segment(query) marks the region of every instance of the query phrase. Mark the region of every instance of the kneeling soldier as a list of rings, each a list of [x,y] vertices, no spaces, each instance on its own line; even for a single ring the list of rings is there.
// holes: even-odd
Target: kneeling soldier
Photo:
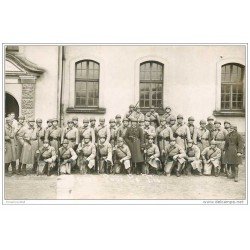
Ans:
[[[186,157],[185,158],[187,162],[186,163],[186,173],[187,175],[191,175],[191,169],[196,170],[198,171],[199,175],[202,175],[202,167],[200,157],[200,150],[198,146],[194,145],[194,141],[192,140],[188,140],[186,153]]]
[[[106,141],[106,137],[104,134],[100,134],[102,135],[99,135],[99,141],[97,147],[98,170],[96,171],[99,173],[103,173],[110,174],[112,171],[112,167],[113,163],[112,158],[112,147],[110,143]]]
[[[71,174],[71,170],[72,164],[77,158],[77,156],[75,152],[69,145],[69,143],[67,139],[64,139],[62,143],[63,146],[59,148],[59,175],[60,173],[67,174]]]
[[[176,166],[177,168],[176,173],[177,177],[179,177],[183,168],[185,161],[184,157],[186,156],[184,149],[176,143],[176,139],[175,138],[171,138],[173,139],[170,139],[170,144],[166,145],[165,148],[164,152],[165,154],[165,160],[164,173],[168,176],[170,176],[172,171]]]
[[[204,170],[203,174],[206,175],[211,175],[211,171],[214,166],[214,172],[216,177],[220,176],[219,175],[220,165],[221,154],[221,150],[217,147],[217,144],[213,139],[210,144],[212,145],[208,147],[207,147],[203,150],[201,154],[204,165]]]
[[[78,154],[78,165],[80,169],[80,173],[82,174],[86,174],[90,170],[94,169],[95,164],[96,150],[95,144],[94,144],[90,142],[91,136],[89,135],[85,135],[83,140],[78,146],[77,152]]]
[[[124,141],[122,137],[119,137],[117,140],[117,144],[113,150],[114,150],[114,172],[115,174],[119,174],[123,172],[127,172],[129,175],[131,172],[131,163],[130,165],[131,153],[129,148],[124,142]]]
[[[50,175],[50,170],[54,167],[55,161],[57,156],[56,155],[55,149],[51,146],[49,145],[49,141],[44,139],[43,146],[41,147],[36,151],[37,155],[38,162],[37,171],[37,175],[42,174],[44,174],[46,171],[48,176]]]
[[[161,163],[159,157],[160,157],[160,153],[159,149],[157,145],[153,143],[154,141],[154,136],[150,135],[148,137],[148,143],[144,151],[145,155],[145,163],[146,163],[142,172],[142,173],[147,174],[149,174],[149,172],[151,169],[153,173],[159,174],[159,171],[161,167]]]

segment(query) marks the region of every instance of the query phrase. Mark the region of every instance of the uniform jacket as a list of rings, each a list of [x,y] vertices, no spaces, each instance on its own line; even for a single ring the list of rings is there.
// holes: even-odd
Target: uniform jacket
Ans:
[[[186,141],[184,140],[191,140],[190,131],[187,125],[185,124],[178,124],[178,123],[172,126],[173,134],[173,135],[176,139],[176,143],[185,149],[186,147]]]
[[[202,152],[201,155],[203,159],[207,160],[211,159],[211,158],[220,160],[221,156],[221,151],[218,147],[214,148],[214,149],[209,146],[210,147],[206,147]]]
[[[173,161],[173,156],[178,155],[180,159],[181,158],[182,158],[186,156],[185,150],[177,144],[173,145],[173,146],[169,144],[167,146],[166,144],[165,150],[166,160],[171,161]]]
[[[189,160],[193,161],[201,159],[200,158],[200,150],[198,146],[194,145],[193,146],[189,148],[189,146],[186,151],[186,155],[189,159]]]
[[[136,119],[138,121],[142,119],[144,119],[144,114],[140,112],[141,113],[139,113],[135,111],[131,114],[130,118],[132,118],[132,117]]]
[[[170,123],[171,113],[165,113],[162,115],[162,119],[163,117],[165,119],[167,124],[169,124]]]
[[[106,136],[106,142],[109,142],[110,140],[110,130],[108,126],[106,125],[101,126],[100,123],[96,128],[95,134],[96,132],[97,139],[99,139],[99,136],[104,135]]]
[[[94,143],[95,143],[96,139],[95,137],[95,133],[94,129],[88,126],[86,127],[81,127],[79,131],[80,131],[80,141],[79,141],[80,143],[83,139],[85,135],[87,135],[91,137],[91,142]]]
[[[143,127],[144,137],[146,139],[148,139],[148,135],[149,137],[150,135],[155,137],[156,135],[155,127],[150,125],[146,127],[146,126]]]
[[[105,142],[102,144],[98,143],[97,148],[97,152],[98,158],[102,160],[103,159],[107,160],[111,162],[111,164],[113,163],[112,156],[112,147],[110,143],[109,142]]]
[[[131,153],[129,147],[125,144],[121,145],[123,146],[118,146],[118,144],[115,148],[114,155],[115,161],[118,161],[122,159],[126,160],[130,160],[131,158]]]
[[[117,138],[121,137],[124,138],[128,127],[124,127],[124,125],[122,125],[122,126],[118,128],[117,133]]]
[[[17,158],[16,142],[15,133],[15,129],[12,125],[6,124],[5,127],[5,163],[10,163],[11,161],[15,161]]]
[[[75,160],[77,159],[77,155],[74,150],[70,147],[68,146],[67,148],[61,147],[59,149],[59,156],[61,163],[62,164],[64,160],[69,160],[67,159]]]
[[[22,144],[22,139],[24,135],[25,127],[24,123],[23,125],[19,123],[18,124],[15,132],[16,136],[16,141],[17,149],[16,147],[17,153],[17,159],[20,159],[21,154],[23,145]]]
[[[36,129],[37,133],[37,137],[39,138],[39,148],[43,146],[43,142],[45,138],[45,129],[41,127],[37,127]]]
[[[78,158],[82,157],[86,157],[93,160],[94,158],[95,160],[96,154],[96,148],[94,143],[89,142],[87,143],[81,142],[78,146],[77,150],[78,156]]]
[[[51,161],[51,163],[55,161],[57,157],[55,150],[53,147],[49,146],[46,148],[43,146],[39,148],[39,159],[40,161],[44,161],[45,159]]]
[[[152,112],[148,112],[147,111],[146,116],[150,118],[151,122],[153,122],[155,127],[159,126],[160,124],[160,118],[158,113],[156,112],[150,113]]]
[[[188,123],[188,127],[190,131],[190,136],[191,138],[194,142],[194,144],[197,144],[197,133],[198,135],[197,127],[193,125],[189,124]]]

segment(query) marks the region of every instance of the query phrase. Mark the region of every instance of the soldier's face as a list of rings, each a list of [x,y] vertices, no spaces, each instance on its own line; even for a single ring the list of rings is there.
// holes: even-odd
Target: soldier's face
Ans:
[[[58,122],[57,121],[53,121],[52,124],[53,126],[57,126]]]
[[[84,141],[86,144],[89,143],[90,139],[89,138],[85,138]]]
[[[129,111],[131,112],[135,109],[133,107],[129,107]]]
[[[63,143],[63,147],[66,148],[67,148],[68,144],[69,143]]]
[[[145,125],[148,126],[150,125],[150,121],[145,121]]]
[[[71,122],[72,123],[68,123],[68,127],[71,128],[73,127],[73,123]]]
[[[164,126],[166,123],[166,121],[161,121],[161,125]]]
[[[113,122],[111,122],[110,125],[111,127],[115,127],[115,123]]]
[[[144,122],[140,122],[139,124],[142,128],[143,127],[145,123],[146,126],[146,123]]]
[[[48,127],[51,127],[53,125],[51,124],[53,123],[49,122],[47,123]]]
[[[194,121],[189,121],[189,124],[192,125],[194,124]]]
[[[173,121],[172,119],[170,122],[171,125],[174,125],[175,123],[174,119]]]
[[[171,109],[166,109],[166,113],[170,113],[171,111]]]
[[[78,125],[78,121],[77,120],[73,120],[73,125]]]
[[[42,122],[38,122],[36,123],[38,127],[41,127],[42,126]]]
[[[105,137],[104,139],[103,137],[99,139],[100,143],[102,143],[102,145],[105,141]]]
[[[229,127],[229,133],[233,132],[235,130],[233,128]]]
[[[215,144],[211,144],[211,148],[213,149],[217,146]]]
[[[170,141],[170,145],[173,146],[174,146],[176,142],[174,141]]]
[[[133,121],[132,123],[131,121],[131,124],[134,128],[137,124],[137,122]]]
[[[230,124],[226,123],[224,125],[225,129],[228,129],[230,126]]]
[[[22,120],[21,118],[19,121],[20,124],[23,124],[24,122],[23,118]]]
[[[129,121],[124,121],[123,123],[125,127],[127,127],[129,123],[127,122]]]
[[[101,126],[103,126],[105,122],[106,121],[101,121],[99,122]]]
[[[193,143],[188,143],[187,145],[190,149],[193,145]]]
[[[204,127],[205,129],[206,125],[205,123],[201,123],[200,125],[203,129]]]
[[[120,141],[118,142],[117,143],[120,148],[123,144],[123,141]]]
[[[154,113],[155,110],[154,109],[150,109],[150,112],[153,113]]]
[[[209,120],[208,123],[210,124],[214,124],[214,120]]]
[[[13,120],[15,118],[15,114],[11,113],[10,116],[11,119]]]
[[[121,122],[121,118],[116,118],[116,122],[119,123]]]
[[[183,121],[183,119],[182,118],[178,118],[177,121],[178,123],[182,123]]]
[[[216,129],[220,128],[220,124],[216,123],[215,126]]]
[[[149,140],[149,144],[152,144],[153,143],[153,139],[151,137]]]
[[[92,121],[90,122],[92,126],[94,126],[96,122],[97,121]]]

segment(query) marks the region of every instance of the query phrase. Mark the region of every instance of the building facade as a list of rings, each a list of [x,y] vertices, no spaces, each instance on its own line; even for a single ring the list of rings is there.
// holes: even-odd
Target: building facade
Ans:
[[[81,122],[84,117],[104,117],[108,120],[118,114],[124,115],[127,111],[129,105],[138,103],[144,113],[152,106],[156,108],[161,114],[166,106],[170,106],[174,115],[183,114],[186,121],[189,116],[195,116],[197,126],[200,119],[205,119],[210,115],[221,121],[228,120],[238,125],[239,132],[245,132],[245,119],[246,85],[245,74],[246,68],[246,45],[194,45],[190,46],[176,45],[69,45],[62,46],[50,45],[44,46],[30,45],[6,46],[5,61],[5,113],[15,112],[17,116],[22,114],[28,117],[42,118],[44,122],[49,118],[58,117],[62,124],[77,114]]]

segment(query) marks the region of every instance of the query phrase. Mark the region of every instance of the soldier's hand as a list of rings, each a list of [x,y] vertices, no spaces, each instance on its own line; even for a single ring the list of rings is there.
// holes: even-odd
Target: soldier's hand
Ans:
[[[39,154],[41,152],[38,150],[37,149],[36,154]]]
[[[238,158],[239,157],[243,155],[241,153],[237,153]]]
[[[179,157],[176,155],[174,157],[173,155],[173,160],[175,160]]]
[[[122,159],[121,158],[120,163],[123,163],[124,160]]]

